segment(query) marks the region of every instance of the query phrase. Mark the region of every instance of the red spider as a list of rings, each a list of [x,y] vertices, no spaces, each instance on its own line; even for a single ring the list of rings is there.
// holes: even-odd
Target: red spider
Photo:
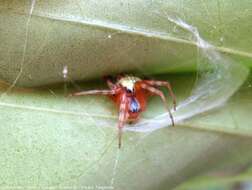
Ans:
[[[154,87],[161,86],[167,87],[171,96],[173,100],[174,110],[176,110],[176,99],[171,87],[170,83],[166,81],[144,80],[137,77],[126,75],[118,75],[116,83],[112,83],[111,77],[105,77],[108,87],[111,89],[107,90],[96,90],[84,91],[71,94],[72,96],[93,95],[106,95],[110,97],[117,105],[119,109],[118,135],[119,141],[119,149],[121,146],[122,128],[126,122],[130,123],[138,120],[140,113],[145,110],[146,106],[147,97],[151,95],[156,95],[160,96],[162,100],[165,105],[170,117],[173,127],[174,125],[174,120],[172,115],[170,111],[165,97],[162,91]]]

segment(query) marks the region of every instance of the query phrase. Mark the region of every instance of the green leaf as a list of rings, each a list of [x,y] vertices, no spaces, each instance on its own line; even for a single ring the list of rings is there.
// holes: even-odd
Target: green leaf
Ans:
[[[3,95],[0,103],[1,109],[1,143],[0,147],[2,168],[0,176],[0,186],[20,186],[24,188],[28,186],[44,187],[51,186],[61,187],[74,186],[80,187],[90,185],[112,186],[116,189],[130,189],[134,188],[141,189],[155,188],[164,189],[173,187],[189,177],[223,166],[228,167],[242,164],[248,162],[252,156],[251,151],[248,151],[252,144],[252,140],[247,134],[251,133],[251,129],[247,128],[245,124],[251,122],[250,116],[245,118],[236,130],[235,135],[229,135],[230,128],[218,117],[228,115],[225,123],[233,123],[234,118],[227,110],[232,111],[233,115],[242,115],[245,111],[241,104],[244,100],[249,111],[252,102],[245,99],[252,89],[248,88],[242,93],[245,97],[238,99],[234,97],[230,102],[220,110],[216,110],[184,123],[178,124],[173,128],[164,128],[148,134],[143,133],[125,132],[123,136],[123,147],[119,150],[117,144],[117,115],[113,104],[109,99],[101,97],[87,97],[69,98],[64,96],[64,88],[47,88],[34,90],[17,89],[8,95]],[[187,96],[188,90],[194,79],[188,75],[183,76],[171,77],[178,99],[184,99],[183,95]],[[157,105],[161,113],[163,105],[158,98],[152,98],[149,103],[149,108],[143,117],[147,118],[157,113],[155,109]],[[85,82],[83,89],[93,87],[102,89],[101,83],[91,83],[87,87]],[[187,81],[186,87],[181,81]],[[216,128],[218,132],[210,132]],[[203,130],[196,129],[200,126]],[[2,88],[3,92],[7,90]]]
[[[252,186],[251,179],[251,162],[246,164],[240,164],[237,168],[237,166],[226,168],[219,168],[219,170],[215,171],[212,172],[202,176],[196,177],[191,180],[180,185],[176,188],[177,190],[190,189],[207,189],[212,190],[216,189],[221,190],[237,189],[238,187],[242,189],[247,190],[251,189],[251,184]]]
[[[248,10],[252,7],[250,1],[184,1],[180,3],[176,1],[82,1],[60,1],[56,0],[44,1],[7,1],[0,2],[0,78],[13,85],[1,85],[0,114],[0,151],[1,157],[0,188],[18,189],[39,188],[50,188],[63,189],[76,187],[76,189],[100,188],[117,189],[171,189],[195,176],[223,168],[238,167],[250,162],[252,155],[250,148],[252,144],[250,123],[251,97],[250,79],[223,107],[198,115],[171,128],[165,128],[149,133],[124,132],[122,149],[118,150],[117,133],[117,111],[114,104],[105,97],[67,97],[71,91],[106,88],[103,81],[98,80],[78,83],[72,81],[86,79],[99,78],[103,75],[121,72],[131,72],[171,81],[179,103],[191,96],[191,91],[195,84],[197,67],[199,56],[194,38],[188,38],[188,33],[169,21],[167,15],[178,15],[187,22],[198,28],[204,39],[213,43],[215,50],[226,54],[226,56],[243,65],[251,66],[251,15]],[[236,80],[225,85],[236,84],[232,90],[214,89],[217,94],[211,98],[229,97],[246,77],[246,72],[231,67],[231,74]],[[148,101],[148,108],[142,118],[146,120],[165,112],[164,106],[156,96]],[[37,86],[61,82],[60,84],[28,89],[16,86]],[[226,87],[221,82],[212,87]],[[68,74],[65,78],[63,72],[67,65]],[[230,76],[222,70],[221,77]],[[182,187],[191,187],[190,181],[188,186]]]
[[[147,75],[157,73],[196,71],[197,50],[194,41],[186,34],[168,20],[167,15],[177,15],[188,23],[197,27],[204,39],[213,43],[218,51],[226,53],[235,58],[240,63],[251,66],[251,45],[252,41],[250,37],[252,27],[250,10],[251,4],[250,0],[239,2],[235,0],[227,1],[212,1],[208,2],[186,1],[179,3],[175,1],[138,1],[132,0],[122,1],[87,1],[81,0],[73,1],[65,1],[53,0],[47,1],[5,0],[0,3],[0,42],[0,68],[0,78],[10,83],[14,83],[21,86],[37,86],[65,81],[62,72],[64,67],[68,66],[68,80],[80,80],[94,78],[98,78],[107,74],[122,72],[136,72]]]

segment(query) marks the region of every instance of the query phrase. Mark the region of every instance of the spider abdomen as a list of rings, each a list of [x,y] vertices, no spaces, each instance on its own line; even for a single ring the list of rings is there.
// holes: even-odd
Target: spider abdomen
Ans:
[[[141,91],[137,90],[134,96],[128,98],[130,99],[128,115],[128,121],[136,121],[138,120],[141,113],[142,112],[145,110],[146,106],[146,98],[147,98],[145,94]]]

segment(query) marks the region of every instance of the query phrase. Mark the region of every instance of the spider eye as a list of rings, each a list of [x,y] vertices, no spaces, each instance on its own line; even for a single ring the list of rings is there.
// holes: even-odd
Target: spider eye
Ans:
[[[126,91],[128,93],[132,93],[133,91],[132,90],[127,88]]]
[[[126,92],[130,94],[133,94],[134,92],[134,88],[126,88]]]

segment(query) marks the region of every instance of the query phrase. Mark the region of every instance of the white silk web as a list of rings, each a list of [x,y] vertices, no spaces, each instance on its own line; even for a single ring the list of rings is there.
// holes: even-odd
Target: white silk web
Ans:
[[[176,17],[167,16],[167,22],[171,24],[172,32],[176,39],[186,40],[190,42],[194,40],[194,44],[198,49],[198,78],[190,96],[178,104],[177,111],[173,112],[173,115],[176,123],[180,122],[198,114],[214,108],[220,106],[227,101],[246,79],[248,74],[248,69],[240,64],[239,64],[217,51],[215,46],[212,45],[203,39],[200,35],[197,28]],[[123,25],[107,23],[102,21],[86,20],[81,17],[76,17],[66,16],[63,18],[56,15],[45,14],[40,16],[41,12],[37,11],[35,15],[54,20],[70,22],[76,22],[86,24],[91,26],[96,25],[101,27],[114,28],[118,29],[119,32],[108,34],[106,40],[113,40],[114,35],[120,34],[122,32],[127,32],[132,33],[136,32],[146,36],[153,36],[157,35],[165,39],[172,39],[169,32],[168,33],[160,32],[151,32],[144,29],[135,28],[131,28]],[[149,132],[172,124],[166,112],[151,119],[142,120],[134,125],[125,127],[125,130],[139,132]],[[31,20],[36,1],[32,0],[30,4],[30,8],[28,12],[25,29],[25,36],[21,59],[20,62],[20,71],[11,85],[3,94],[10,91],[14,87],[22,75],[24,75],[23,68],[25,65]],[[71,80],[69,73],[71,74],[71,70],[69,70],[69,66],[63,64],[60,71],[58,71],[58,75],[60,75],[64,84],[64,94],[68,94],[67,82]],[[36,110],[47,110],[53,112],[64,112],[62,111],[53,109],[33,107],[29,105],[25,105],[24,108],[28,108]],[[89,117],[96,117],[91,113],[78,113],[71,109],[63,111],[76,115],[86,115]],[[72,81],[76,90],[82,90],[76,83]],[[55,96],[54,91],[50,89],[49,92]],[[2,105],[12,105],[2,101]],[[132,45],[130,42],[128,49],[130,49]],[[114,117],[106,117],[110,119]],[[19,107],[19,105],[13,105],[15,106]]]
[[[249,72],[247,67],[237,63],[218,52],[213,45],[202,39],[196,27],[190,25],[184,21],[179,18],[174,17],[168,17],[168,21],[180,27],[187,32],[187,35],[183,34],[183,38],[187,36],[189,41],[192,35],[196,45],[198,49],[198,57],[199,55],[198,64],[198,79],[190,97],[183,101],[178,104],[176,112],[172,111],[176,123],[177,123],[190,118],[196,115],[217,107],[222,105],[236,92],[239,87],[243,84],[247,77]],[[125,129],[129,131],[142,132],[148,132],[156,130],[171,125],[171,121],[168,115],[168,113],[164,113],[155,117],[151,119],[140,122],[136,124],[132,127],[128,127]],[[176,35],[180,36],[179,31]]]
[[[103,61],[110,61],[107,57],[111,56],[114,62],[124,60],[136,64],[138,56],[124,56],[134,54],[134,50],[138,48],[137,44],[144,38],[164,41],[193,44],[198,50],[198,66],[197,71],[198,77],[190,96],[179,102],[177,109],[173,114],[176,124],[194,116],[222,105],[236,92],[246,79],[248,74],[248,69],[240,64],[222,54],[212,45],[202,38],[196,27],[177,17],[166,16],[165,20],[171,27],[171,31],[166,32],[142,27],[132,27],[124,23],[112,21],[108,22],[99,18],[95,19],[84,17],[87,12],[80,10],[88,3],[83,1],[70,2],[66,1],[60,2],[60,6],[53,5],[53,1],[40,1],[32,0],[25,2],[28,6],[19,28],[23,27],[19,35],[16,28],[8,28],[6,33],[11,32],[14,37],[8,37],[10,41],[4,48],[0,49],[3,53],[4,64],[2,71],[7,70],[14,65],[12,83],[7,89],[3,86],[0,99],[2,131],[1,129],[1,139],[2,163],[4,163],[2,175],[8,172],[9,176],[0,176],[0,184],[13,184],[13,179],[18,184],[25,186],[30,183],[45,188],[52,185],[72,185],[72,180],[84,179],[97,185],[97,178],[111,187],[116,187],[118,182],[125,179],[125,176],[133,176],[133,181],[140,176],[135,168],[148,161],[151,165],[144,165],[142,172],[143,176],[148,173],[145,166],[153,166],[149,171],[159,167],[161,161],[158,153],[168,152],[169,145],[162,142],[158,145],[147,146],[148,151],[144,152],[142,139],[146,137],[149,133],[139,136],[125,133],[123,137],[129,136],[128,143],[123,144],[123,150],[118,150],[116,125],[118,120],[114,105],[105,98],[82,97],[78,99],[65,97],[72,91],[79,91],[84,90],[79,83],[72,81],[72,64],[89,60],[84,59],[80,61],[73,56],[67,61],[58,58],[72,53],[79,56],[83,54],[82,49],[73,49],[85,36],[85,32],[89,34],[94,31],[89,29],[98,28],[90,39],[86,39],[84,46],[88,47],[86,57],[93,52],[100,54],[90,61],[97,61],[97,57]],[[167,112],[150,119],[143,119],[133,125],[125,125],[125,131],[142,132],[149,132],[172,125]],[[19,89],[18,84],[24,75],[31,75],[29,82],[34,82],[41,68],[44,76],[55,81],[59,79],[65,84],[54,87],[46,87],[35,89]],[[164,164],[169,166],[174,165],[173,156],[167,153]],[[69,15],[67,9],[78,2],[83,2]],[[183,168],[185,164],[192,163],[194,156],[182,164],[177,162],[178,168]],[[13,15],[14,21],[11,26],[17,24],[15,20],[22,17],[14,11]],[[36,64],[40,59],[51,61],[48,65],[44,61],[40,61],[47,66]],[[27,72],[27,67],[39,67],[32,70],[37,74]],[[47,74],[47,69],[55,70],[54,76]],[[152,172],[148,179],[156,179]],[[106,52],[108,44],[113,51]],[[100,46],[90,43],[90,41],[98,42]],[[110,43],[114,41],[119,41],[119,45]],[[79,9],[82,14],[75,16]],[[104,127],[114,128],[114,130],[108,130]],[[83,81],[83,86],[90,85]],[[8,6],[5,11],[9,14]],[[130,38],[124,36],[131,34]],[[14,40],[20,40],[19,44]],[[39,85],[43,83],[41,78]],[[97,88],[96,83],[92,87]],[[107,171],[103,175],[102,171]]]

